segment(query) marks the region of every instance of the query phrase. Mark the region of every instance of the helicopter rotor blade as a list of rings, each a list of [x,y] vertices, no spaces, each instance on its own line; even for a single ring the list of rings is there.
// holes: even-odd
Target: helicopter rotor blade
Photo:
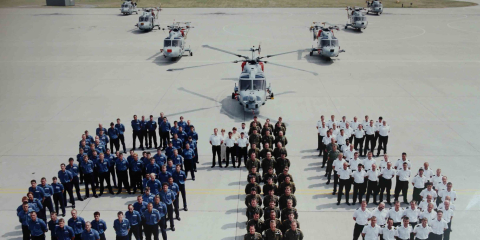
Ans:
[[[221,49],[207,45],[202,45],[202,47],[211,49],[217,51],[218,51],[232,55],[243,58],[248,59],[249,57],[238,54],[231,52]]]
[[[180,68],[175,68],[167,69],[167,71],[172,71],[170,72],[177,71],[181,71],[186,69],[197,68],[210,66],[223,64],[228,63],[232,63],[230,62],[218,62],[216,63],[212,63],[200,65],[193,66]]]
[[[270,55],[264,56],[267,58],[273,57],[276,56],[283,55],[291,53],[295,53],[299,51],[299,50],[295,50],[293,51],[292,51],[281,53]],[[308,49],[303,49],[301,50],[300,51],[310,50]],[[263,56],[262,58],[264,58]]]
[[[296,70],[309,73],[315,75],[313,76],[318,76],[319,74],[315,72],[310,71],[302,69],[296,68],[289,66],[284,65],[276,63],[268,62],[268,64],[282,67]]]

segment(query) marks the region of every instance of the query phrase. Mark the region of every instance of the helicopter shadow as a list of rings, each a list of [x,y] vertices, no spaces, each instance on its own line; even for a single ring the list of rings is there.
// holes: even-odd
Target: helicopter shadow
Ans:
[[[339,59],[336,59],[328,58],[321,56],[318,53],[311,56],[308,54],[304,56],[305,60],[307,60],[308,63],[311,63],[323,66],[328,66],[332,64],[336,61]]]
[[[362,30],[356,29],[349,27],[346,28],[346,30],[344,26],[343,28],[341,28],[342,31],[350,33],[358,34],[362,34],[363,32]]]
[[[175,58],[165,58],[161,52],[159,56],[157,52],[155,55],[148,59],[146,60],[149,60],[155,57],[154,61],[155,63],[156,64],[160,66],[166,66],[174,64],[180,61],[181,57]]]
[[[127,31],[137,35],[141,35],[146,34],[152,32],[152,30],[146,31],[145,31],[138,29],[134,29]]]

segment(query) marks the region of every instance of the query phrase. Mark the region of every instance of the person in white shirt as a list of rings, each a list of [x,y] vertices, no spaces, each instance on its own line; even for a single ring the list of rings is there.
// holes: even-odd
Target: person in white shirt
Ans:
[[[439,206],[438,204],[438,209],[443,211],[445,208],[445,203],[447,201],[449,201],[449,205],[452,210],[455,211],[455,205],[451,203],[451,199],[450,196],[446,196],[445,201],[444,203],[443,201]]]
[[[362,201],[361,206],[361,207],[356,209],[353,215],[353,220],[355,221],[355,225],[353,235],[353,240],[358,240],[358,239],[362,232],[364,227],[368,224],[368,222],[372,216],[370,211],[366,209],[367,203],[366,205],[366,201]]]
[[[388,155],[384,154],[386,155],[384,155],[382,160],[380,160],[380,162],[378,166],[378,170],[381,171],[387,167],[387,163],[389,163],[389,160]]]
[[[447,189],[445,190],[440,191],[439,194],[438,194],[441,199],[442,203],[443,201],[444,203],[446,196],[450,196],[452,202],[456,201],[456,193],[452,188],[453,184],[450,182],[448,182],[447,185]]]
[[[407,198],[407,194],[408,190],[410,174],[411,174],[410,170],[408,170],[407,163],[405,162],[404,161],[403,166],[400,170],[397,170],[397,179],[395,189],[395,201],[398,201],[398,199],[400,192],[402,192],[403,198],[403,202],[407,204],[408,204]]]
[[[352,173],[354,189],[353,192],[353,204],[355,205],[357,198],[357,194],[358,196],[358,202],[362,204],[362,198],[365,192],[365,186],[366,188],[365,179],[367,177],[366,172],[362,169],[363,165],[362,164],[358,164],[357,166],[357,170]],[[358,155],[358,153],[355,154]]]
[[[216,127],[214,130],[214,134],[211,135],[209,141],[212,147],[212,152],[213,156],[212,161],[212,166],[210,167],[214,168],[216,164],[215,157],[216,154],[218,157],[218,162],[221,169],[222,167],[221,156],[221,145],[223,144],[223,140],[221,136],[218,135],[218,130]]]
[[[345,124],[344,133],[348,138],[350,143],[353,144],[353,136],[354,130],[350,125],[350,123],[346,122]]]
[[[426,184],[425,182],[425,187],[426,189],[427,185],[428,182],[432,182],[432,178],[434,175],[434,171],[429,167],[429,163],[427,162],[425,162],[421,168],[424,169],[424,174],[423,174],[426,178],[427,179],[427,183]]]
[[[392,168],[392,163],[388,162],[386,168],[381,171],[379,176],[380,194],[380,202],[384,201],[383,200],[383,195],[386,190],[386,199],[387,203],[391,206],[390,193],[392,184],[392,180],[395,175],[396,175],[396,171]]]
[[[388,218],[392,218],[393,220],[393,225],[396,227],[401,225],[402,218],[404,209],[400,207],[400,202],[396,201],[395,200],[394,207],[389,209],[387,216]]]
[[[339,147],[338,147],[341,152],[343,152],[343,146],[347,145],[346,144],[346,139],[347,141],[348,137],[344,135],[344,131],[345,130],[341,129],[339,135],[338,133],[336,140],[337,138],[337,143]]]
[[[422,210],[426,210],[431,202],[432,204],[435,210],[436,208],[437,210],[437,207],[434,201],[433,202],[433,198],[431,194],[427,194],[425,198],[420,203],[418,207]]]
[[[412,200],[410,203],[410,206],[405,209],[402,216],[410,218],[409,219],[409,224],[411,225],[412,229],[417,225],[420,213],[421,213],[419,209],[416,205],[416,202]],[[413,233],[411,236],[412,240],[413,238]]]
[[[442,198],[440,197],[440,193],[445,190],[447,189],[447,184],[448,184],[447,180],[447,176],[443,176],[442,178],[442,182],[436,185],[438,186],[435,188],[435,192],[436,190],[438,197],[436,202],[438,206],[442,201]]]
[[[448,228],[444,233],[444,240],[449,240],[451,230],[451,223],[453,219],[454,213],[453,209],[450,208],[450,202],[449,200],[445,200],[444,202],[444,206],[443,210],[438,210],[443,212],[443,216],[442,214],[443,219],[447,222]]]
[[[345,188],[345,196],[346,204],[350,206],[349,199],[349,194],[351,187],[351,181],[352,173],[350,169],[347,162],[344,162],[342,168],[337,171],[339,180],[339,188],[337,200],[337,205],[340,205],[341,198],[343,193],[343,189]]]
[[[359,164],[363,166],[362,163],[363,161],[359,159],[359,153],[355,151],[356,150],[352,150],[356,152],[353,153],[353,158],[351,158],[348,160],[349,166],[352,171],[352,172],[357,171],[357,167]]]
[[[335,140],[340,133],[340,130],[335,123],[333,125],[332,123],[332,128],[330,129],[331,133],[335,138]]]
[[[343,158],[343,154],[341,153],[339,153],[337,159],[333,161],[332,165],[334,172],[334,186],[332,195],[335,195],[337,191],[337,186],[339,181],[338,180],[338,170],[342,169],[344,164],[346,162]]]
[[[363,147],[364,149],[365,132],[363,129],[363,125],[359,124],[358,123],[358,128],[354,131],[355,141],[354,143],[355,149],[356,150],[358,151],[358,149],[360,154],[362,157]]]
[[[388,139],[390,131],[390,126],[388,126],[386,121],[382,121],[384,122],[379,126],[376,129],[379,136],[378,143],[379,143],[377,151],[377,158],[379,155],[381,150],[383,149],[385,155],[386,153],[387,155],[387,149]]]
[[[397,227],[396,235],[397,239],[402,240],[408,240],[411,238],[411,234],[413,231],[412,227],[409,224],[409,218],[407,217],[403,217],[403,221],[401,226]]]
[[[389,218],[388,218],[387,222],[387,226],[383,228],[382,229],[380,235],[382,240],[395,240],[395,237],[396,229],[393,225],[393,219]]]
[[[228,136],[224,141],[226,148],[226,167],[228,167],[230,158],[231,157],[233,168],[235,168],[235,139],[232,137],[233,133],[229,131]]]
[[[370,124],[369,116],[367,115],[366,114],[365,119],[366,120],[362,121],[361,125],[362,125],[364,129]]]
[[[377,225],[379,225],[381,227],[385,227],[387,223],[387,218],[388,210],[385,209],[385,205],[384,203],[380,203],[377,208],[374,208],[371,212],[373,217],[374,215],[377,219]]]
[[[319,150],[319,156],[321,156],[324,148],[323,143],[323,138],[326,136],[328,129],[325,124],[326,123],[322,121],[320,124],[320,126],[319,127],[317,122],[317,128],[318,134],[317,132],[318,138],[318,145],[317,150]],[[322,116],[323,118],[323,115]]]
[[[420,193],[420,197],[422,200],[422,201],[426,199],[427,195],[431,195],[435,200],[437,198],[437,194],[435,190],[432,189],[433,185],[433,183],[432,182],[428,182],[426,185],[426,189],[422,190]]]
[[[326,131],[326,135],[322,140],[322,150],[323,156],[322,167],[320,168],[324,168],[328,158],[328,153],[327,146],[328,144],[333,142],[334,144],[334,140],[332,140],[332,137],[329,130]]]
[[[407,155],[404,151],[404,153],[402,153],[402,158],[397,160],[395,164],[394,168],[397,170],[401,169],[403,167],[403,163],[406,162],[407,164],[408,169],[412,168],[411,167],[411,164],[409,160],[407,159]]]
[[[438,211],[437,214],[437,218],[433,219],[434,220],[429,221],[429,224],[432,229],[432,233],[429,239],[436,240],[442,240],[443,238],[444,233],[448,228],[448,224],[443,218],[443,213],[442,211]]]
[[[327,122],[327,127],[329,128],[333,128],[334,123],[335,125],[338,123],[335,119],[335,116],[333,115],[331,115],[331,119]]]
[[[436,192],[437,186],[437,185],[442,183],[443,174],[442,176],[441,171],[441,169],[440,168],[436,170],[436,173],[433,177],[432,175],[432,180],[431,180],[433,183],[433,188]],[[438,192],[437,193],[438,195]]]
[[[354,120],[350,122],[350,127],[355,131],[357,128],[358,130],[358,125],[362,125],[361,124],[359,121],[358,123],[358,119],[355,115],[353,119],[354,119]]]
[[[429,219],[429,222],[434,219],[437,215],[437,213],[434,209],[436,208],[434,203],[429,203],[427,206],[427,208],[421,211],[420,215],[420,219],[426,218]]]
[[[418,174],[412,180],[412,185],[414,188],[413,192],[412,199],[418,203],[421,201],[420,193],[425,189],[425,183],[427,182],[427,178],[423,175],[424,171],[422,168],[420,168]]]
[[[249,128],[247,128],[245,123],[243,123],[242,122],[241,127],[239,131],[240,134],[243,133],[245,134],[245,138],[249,139],[248,138],[249,134],[248,135],[249,131]]]
[[[237,139],[238,147],[238,157],[237,155],[238,164],[237,168],[240,168],[241,164],[241,158],[243,157],[244,164],[247,161],[248,157],[247,158],[248,153],[248,149],[247,151],[249,144],[248,140],[245,136],[245,133],[241,131],[240,138]]]
[[[366,152],[368,151],[374,151],[376,144],[375,139],[375,135],[376,128],[375,128],[373,120],[371,120],[369,124],[370,125],[368,125],[364,127],[366,136],[365,139],[365,141],[364,154],[368,153]]]
[[[221,129],[221,135],[220,135],[222,138],[223,143],[221,145],[221,155],[222,163],[225,163],[226,155],[226,149],[225,140],[228,136],[225,133],[225,129]]]
[[[348,163],[350,159],[354,157],[355,149],[354,151],[353,144],[350,144],[349,140],[347,138],[346,140],[346,144],[342,147],[343,149],[342,153],[343,151],[344,158]]]
[[[366,171],[370,170],[371,169],[373,164],[377,165],[376,164],[376,160],[373,157],[373,155],[371,151],[370,151],[367,156],[367,158],[363,160],[363,164]]]
[[[343,116],[342,118],[343,119],[339,121],[337,125],[338,127],[342,129],[346,127],[346,122],[347,124],[346,117],[347,116]]]
[[[377,205],[377,201],[378,187],[378,175],[379,173],[377,169],[375,164],[372,164],[370,170],[367,170],[367,180],[368,178],[367,186],[366,201],[368,205],[370,198],[371,193],[373,196],[373,202],[376,206]]]
[[[421,224],[416,225],[413,232],[415,237],[415,239],[421,240],[425,240],[429,239],[429,234],[433,231],[431,227],[428,224],[428,219],[422,219]]]
[[[370,220],[371,223],[363,228],[362,231],[362,236],[364,240],[377,240],[379,235],[380,235],[381,228],[376,224],[377,220],[378,219],[374,216],[372,216]]]

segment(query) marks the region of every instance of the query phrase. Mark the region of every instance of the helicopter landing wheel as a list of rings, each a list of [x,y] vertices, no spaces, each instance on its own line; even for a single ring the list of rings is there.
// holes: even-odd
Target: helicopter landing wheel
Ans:
[[[378,12],[378,16],[379,16],[383,13],[380,12]]]
[[[345,29],[347,29],[347,25],[345,25]]]
[[[193,52],[190,52],[190,56],[193,56]]]
[[[232,93],[232,99],[235,99],[235,93]]]
[[[311,51],[310,54],[310,56],[313,56],[313,51]]]

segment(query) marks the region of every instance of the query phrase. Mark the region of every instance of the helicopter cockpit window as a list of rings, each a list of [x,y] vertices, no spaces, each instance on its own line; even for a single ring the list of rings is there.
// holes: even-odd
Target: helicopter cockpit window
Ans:
[[[253,90],[265,90],[265,80],[253,80]]]
[[[171,41],[172,40],[164,40],[164,47],[168,47],[172,46]]]
[[[381,4],[379,2],[375,2],[371,5],[374,7],[381,7]]]
[[[144,18],[143,17],[139,17],[139,21],[142,22],[144,21]]]
[[[329,46],[330,46],[330,40],[321,40],[321,42],[320,42],[322,47]]]
[[[243,90],[250,90],[251,88],[251,80],[247,79],[243,80],[240,80],[239,83],[241,92]]]
[[[180,40],[172,40],[172,45],[173,47],[177,47],[180,46]]]
[[[338,46],[338,40],[336,39],[332,39],[334,40],[331,40],[330,44],[332,45],[330,46]]]
[[[354,17],[354,19],[352,20],[357,21],[364,21],[367,19],[364,17]]]

